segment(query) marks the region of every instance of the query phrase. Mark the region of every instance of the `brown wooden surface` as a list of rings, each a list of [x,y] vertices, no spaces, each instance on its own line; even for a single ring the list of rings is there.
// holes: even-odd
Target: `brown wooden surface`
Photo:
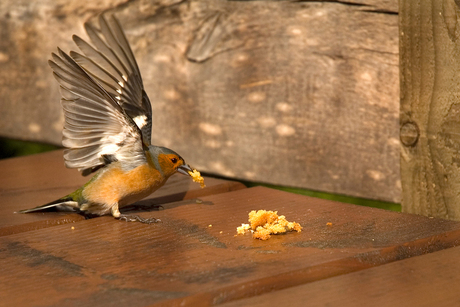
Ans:
[[[441,251],[388,264],[366,270],[335,277],[312,283],[224,304],[221,307],[251,306],[255,307],[280,306],[341,306],[345,307],[370,306],[376,307],[415,306],[419,307],[446,306],[460,306],[460,294],[458,290],[460,286],[460,246]]]
[[[0,178],[0,236],[35,229],[41,228],[83,220],[84,217],[75,213],[52,212],[27,214],[16,214],[18,210],[37,206],[55,200],[72,192],[88,181],[90,177],[84,177],[76,170],[68,169],[64,166],[62,150],[24,157],[2,160],[0,162],[0,169],[2,174]],[[205,177],[206,187],[202,190],[198,183],[193,183],[190,177],[177,174],[171,177],[163,187],[145,199],[132,206],[126,208],[122,211],[141,209],[150,210],[156,205],[179,200],[196,198],[205,195],[215,194],[245,188],[243,184],[238,182]]]
[[[193,200],[164,204],[164,210],[139,213],[144,217],[159,217],[163,222],[151,225],[121,222],[110,217],[103,217],[0,237],[0,295],[5,306],[23,306],[33,301],[35,306],[167,306],[213,305],[278,290],[372,267],[460,244],[460,223],[351,205],[297,195],[260,187],[201,197],[201,204]],[[302,232],[276,236],[267,241],[253,240],[251,235],[235,236],[237,226],[246,221],[248,212],[253,209],[277,210],[291,220],[301,223],[304,228]]]
[[[109,0],[96,3],[91,0],[56,1],[52,0],[29,1],[3,0],[0,9],[1,38],[0,43],[0,134],[8,137],[46,141],[60,144],[63,121],[57,85],[47,64],[51,52],[59,45],[63,50],[76,49],[71,39],[72,33],[86,38],[82,23],[102,12],[115,13],[119,18],[133,47],[153,109],[153,140],[155,145],[166,146],[178,152],[190,163],[201,170],[232,178],[258,181],[369,198],[399,202],[401,189],[399,159],[398,0],[298,1],[225,1],[205,0],[183,1],[178,0],[132,1]]]
[[[460,220],[460,174],[458,170],[460,163],[460,122],[459,118],[460,108],[458,93],[460,86],[458,75],[460,68],[460,41],[459,22],[460,10],[458,1],[450,0],[413,1],[405,0],[400,2],[401,8],[400,22],[401,104],[401,178],[403,185],[402,209],[406,212],[416,213],[431,216]]]

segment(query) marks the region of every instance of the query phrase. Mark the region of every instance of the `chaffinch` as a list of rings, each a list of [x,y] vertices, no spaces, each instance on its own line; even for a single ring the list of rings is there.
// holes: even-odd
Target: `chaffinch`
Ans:
[[[146,219],[136,216],[121,214],[120,209],[149,195],[164,185],[169,177],[177,172],[188,175],[193,171],[180,155],[168,148],[151,145],[152,111],[149,99],[145,91],[137,63],[119,21],[113,15],[107,19],[101,15],[99,19],[100,33],[86,22],[85,29],[93,45],[91,45],[76,35],[72,38],[83,54],[71,51],[68,55],[58,48],[58,54],[53,53],[49,63],[61,90],[61,103],[64,111],[65,121],[63,132],[64,158],[67,168],[77,168],[84,175],[97,172],[84,186],[57,200],[35,208],[19,211],[25,213],[38,211],[53,207],[64,209],[70,209],[93,215],[103,215],[110,214],[120,220],[149,223],[158,221],[154,219]]]

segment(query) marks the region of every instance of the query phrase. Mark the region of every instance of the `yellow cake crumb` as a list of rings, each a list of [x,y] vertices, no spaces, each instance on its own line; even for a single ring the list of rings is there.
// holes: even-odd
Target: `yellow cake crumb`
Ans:
[[[193,181],[199,183],[201,188],[203,188],[207,185],[204,184],[204,179],[201,175],[200,172],[195,169],[192,170],[194,171],[188,171],[189,175],[191,176]]]
[[[289,231],[294,231],[301,232],[302,228],[299,223],[287,221],[284,215],[278,216],[277,211],[272,211],[260,210],[256,211],[254,210],[249,213],[249,224],[243,224],[239,227],[237,227],[237,234],[243,234],[250,229],[253,233],[253,238],[262,240],[266,240],[270,238],[272,234],[276,234],[285,233]]]
[[[244,224],[244,222],[241,226],[237,227],[237,234],[243,234],[251,228],[249,224]]]
[[[259,226],[253,234],[253,238],[256,239],[264,240],[268,240],[271,236],[270,234],[271,234],[270,230],[265,228],[261,226]]]

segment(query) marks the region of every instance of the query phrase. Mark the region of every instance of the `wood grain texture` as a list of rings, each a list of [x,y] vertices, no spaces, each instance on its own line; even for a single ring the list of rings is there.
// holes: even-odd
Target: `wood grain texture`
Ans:
[[[401,31],[400,35],[401,47],[400,51],[401,57],[401,171],[403,186],[403,196],[402,209],[406,212],[418,213],[425,215],[460,220],[460,182],[459,169],[460,155],[459,122],[460,106],[458,101],[460,84],[458,73],[460,69],[460,44],[458,31],[460,11],[456,1],[451,0],[425,2],[401,1]]]
[[[4,306],[22,306],[33,300],[35,306],[173,306],[209,306],[309,283],[382,265],[391,262],[459,245],[460,241],[460,222],[399,213],[324,200],[258,187],[202,197],[201,204],[191,200],[165,204],[162,211],[139,213],[143,217],[159,217],[163,222],[151,225],[121,222],[109,217],[102,217],[84,221],[6,236],[0,237],[0,292]],[[254,240],[251,234],[236,236],[236,227],[247,221],[249,211],[254,209],[276,210],[289,220],[299,222],[303,227],[302,232],[275,236],[266,241]]]
[[[96,3],[90,0],[75,0],[71,1],[61,0],[40,0],[32,2],[25,0],[6,0],[0,2],[0,98],[0,136],[25,140],[33,140],[60,145],[62,128],[64,119],[59,101],[59,89],[49,67],[47,62],[51,57],[51,52],[55,52],[58,45],[65,50],[69,50],[73,44],[71,38],[72,34],[84,35],[83,23],[96,13],[124,2],[123,0],[109,0]]]
[[[324,1],[207,1],[130,1],[111,9],[94,10],[93,16],[102,11],[116,14],[123,25],[138,61],[153,108],[153,140],[155,144],[173,148],[198,169],[233,178],[271,183],[396,202],[400,201],[399,148],[398,16],[396,0]],[[45,68],[52,44],[70,48],[70,31],[80,35],[82,19],[92,14],[87,10],[71,10],[72,5],[65,6],[67,15],[50,3],[42,12],[47,24],[63,31],[53,40],[47,36],[46,50],[36,50],[35,63],[40,69],[40,76],[31,74],[28,80],[41,81],[43,88],[30,91],[22,85],[20,99],[7,99],[6,110],[21,110],[13,101],[18,101],[28,110],[36,105],[36,92],[50,94],[39,101],[49,109],[38,116],[26,116],[34,119],[25,127],[26,119],[13,116],[15,111],[0,112],[0,122],[8,126],[0,130],[12,137],[25,137],[59,142],[60,121],[56,116],[59,109],[57,87]],[[36,17],[30,17],[30,24],[35,25]],[[18,55],[28,59],[27,52]],[[12,97],[6,91],[2,97]],[[5,71],[16,70],[15,65]],[[2,117],[9,113],[7,122]]]
[[[85,220],[84,216],[69,212],[53,212],[26,214],[14,213],[20,210],[41,205],[60,198],[72,192],[88,181],[90,177],[84,177],[76,170],[67,169],[64,165],[61,149],[57,151],[0,161],[0,168],[2,172],[0,179],[0,236],[7,235],[64,224]],[[243,184],[233,181],[205,177],[205,182],[207,186],[202,190],[198,184],[192,182],[190,177],[177,174],[172,176],[162,188],[144,199],[121,210],[122,212],[157,211],[159,205],[170,202],[187,199],[194,199],[201,196],[221,193],[246,188]]]
[[[304,285],[232,302],[221,305],[223,307],[250,306],[256,307],[277,306],[310,306],[314,307],[325,306],[341,306],[345,307],[368,306],[382,307],[407,306],[460,306],[460,294],[458,290],[460,286],[460,265],[458,261],[460,254],[460,248],[456,247],[429,254],[407,259],[365,270],[327,279]]]

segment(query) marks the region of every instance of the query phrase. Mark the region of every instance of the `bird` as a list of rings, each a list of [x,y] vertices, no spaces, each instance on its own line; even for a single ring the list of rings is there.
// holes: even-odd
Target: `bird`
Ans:
[[[151,194],[164,185],[170,176],[177,172],[191,177],[194,171],[179,154],[168,148],[151,144],[152,121],[151,103],[145,91],[140,71],[132,50],[120,23],[114,15],[106,16],[102,14],[98,18],[99,30],[88,22],[83,25],[90,40],[91,44],[76,35],[71,37],[82,53],[71,51],[67,54],[58,47],[56,52],[48,62],[60,87],[61,103],[64,113],[64,122],[62,143],[65,148],[64,157],[66,167],[78,169],[84,176],[95,173],[87,183],[73,192],[59,199],[37,207],[19,211],[19,213],[30,213],[52,208],[77,211],[88,216],[111,215],[118,220],[152,223],[160,221],[154,218],[142,218],[138,216],[122,214],[119,209],[131,204]]]

